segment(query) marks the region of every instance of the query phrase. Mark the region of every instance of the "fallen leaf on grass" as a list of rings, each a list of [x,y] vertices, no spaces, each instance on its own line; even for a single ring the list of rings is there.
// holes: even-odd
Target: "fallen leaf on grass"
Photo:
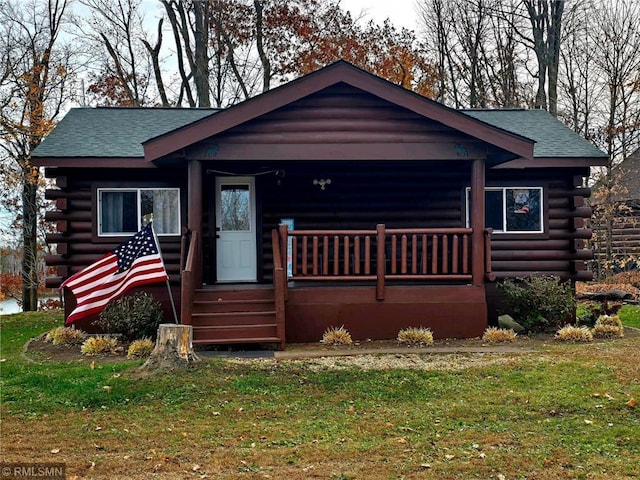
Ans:
[[[631,398],[627,403],[626,401],[626,405],[630,407],[635,407],[637,404],[637,400],[635,398]]]
[[[58,448],[54,448],[56,449],[52,449],[50,452],[53,454],[56,454],[60,452],[62,450]]]
[[[431,468],[431,464],[427,463],[423,463],[422,465],[421,463],[421,467],[425,469],[429,469]]]
[[[591,420],[585,419],[584,422],[585,424],[589,425],[593,424],[593,421]]]

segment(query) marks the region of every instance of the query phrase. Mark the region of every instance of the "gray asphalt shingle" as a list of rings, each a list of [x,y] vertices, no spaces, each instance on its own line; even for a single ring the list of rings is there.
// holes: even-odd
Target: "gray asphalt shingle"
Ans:
[[[539,158],[548,157],[597,158],[606,157],[606,154],[562,123],[545,110],[503,109],[495,110],[462,110],[465,114],[472,117],[513,133],[521,135],[536,141],[534,148],[534,156]]]
[[[33,157],[109,157],[113,158],[144,157],[142,142],[171,131],[215,113],[220,110],[213,109],[147,108],[76,108],[69,111],[56,127],[34,151]]]
[[[219,111],[215,109],[137,108],[73,108],[34,152],[33,157],[66,157],[140,158],[144,156],[142,143],[148,140],[202,119]],[[552,157],[597,158],[607,156],[590,143],[571,130],[546,111],[542,110],[462,110],[466,115],[513,133],[535,140],[534,157]]]

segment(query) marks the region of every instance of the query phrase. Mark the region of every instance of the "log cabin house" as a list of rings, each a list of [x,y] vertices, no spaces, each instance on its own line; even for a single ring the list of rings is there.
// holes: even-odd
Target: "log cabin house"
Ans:
[[[48,239],[58,251],[46,260],[58,273],[46,282],[52,288],[134,234],[148,219],[153,219],[182,323],[194,325],[194,343],[274,343],[318,341],[327,327],[344,325],[356,339],[394,339],[399,329],[410,326],[429,326],[437,338],[478,337],[496,313],[498,280],[537,273],[558,275],[570,281],[590,278],[583,265],[593,254],[583,246],[592,233],[583,226],[591,211],[583,202],[590,192],[581,186],[591,166],[605,164],[605,155],[546,112],[538,110],[480,110],[456,111],[342,62],[336,63],[227,109],[73,108],[37,149],[32,158],[58,186],[46,194],[58,207],[46,217],[58,228]],[[167,303],[166,287],[146,287]],[[70,313],[75,300],[66,293],[66,312]]]

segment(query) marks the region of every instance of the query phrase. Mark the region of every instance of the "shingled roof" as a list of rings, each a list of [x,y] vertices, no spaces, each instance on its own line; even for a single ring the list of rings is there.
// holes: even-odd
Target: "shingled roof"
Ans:
[[[464,113],[472,117],[508,131],[524,136],[536,141],[534,148],[534,158],[607,158],[606,154],[566,126],[545,110],[504,109],[488,110],[463,110]]]
[[[34,151],[32,157],[57,157],[74,158],[79,157],[102,158],[140,158],[144,156],[142,143],[152,138],[162,135],[213,114],[217,113],[220,109],[202,108],[118,108],[72,108],[56,127]]]

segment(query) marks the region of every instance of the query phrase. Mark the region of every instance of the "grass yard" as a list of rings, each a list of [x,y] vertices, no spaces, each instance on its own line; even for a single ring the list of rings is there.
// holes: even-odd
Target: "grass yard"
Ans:
[[[361,370],[353,368],[333,369],[313,361],[235,360],[207,360],[189,372],[141,378],[136,373],[137,362],[112,362],[102,359],[58,363],[42,358],[40,363],[31,363],[21,354],[25,341],[62,323],[60,314],[48,312],[6,316],[1,319],[1,353],[2,429],[1,460],[9,461],[66,462],[68,478],[262,479],[267,478],[369,479],[492,478],[521,479],[635,479],[640,471],[640,407],[633,404],[640,396],[640,336],[584,345],[559,345],[552,342],[530,354],[482,354],[487,366],[479,367],[465,355],[450,355],[451,368]],[[639,326],[640,308],[625,309],[620,315],[625,323]],[[426,357],[441,360],[442,354]]]

